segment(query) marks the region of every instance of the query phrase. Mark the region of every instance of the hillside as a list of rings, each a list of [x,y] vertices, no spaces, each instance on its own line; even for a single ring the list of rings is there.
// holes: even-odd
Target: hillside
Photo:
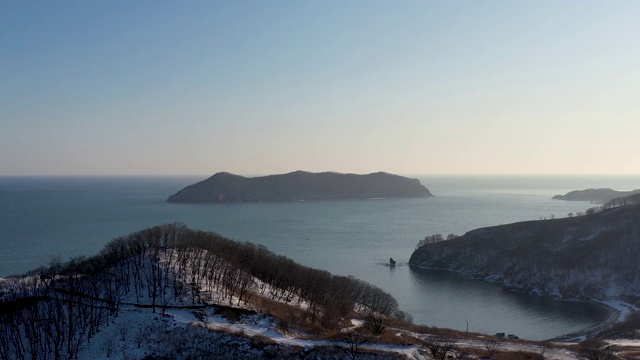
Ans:
[[[0,359],[84,359],[109,358],[139,359],[160,358],[184,359],[201,358],[240,359],[273,358],[274,353],[294,357],[306,351],[311,358],[342,351],[334,347],[344,338],[337,336],[326,341],[306,342],[293,340],[287,336],[288,331],[310,334],[330,333],[342,327],[355,327],[345,318],[357,317],[364,328],[369,323],[385,325],[406,319],[407,315],[399,310],[395,299],[383,290],[351,277],[336,276],[322,270],[307,268],[252,243],[239,243],[213,233],[191,230],[180,224],[169,224],[146,229],[112,241],[97,255],[89,258],[80,257],[34,270],[21,277],[0,279]],[[255,337],[243,333],[252,329],[262,329]],[[381,356],[371,357],[389,359],[397,357],[383,352]],[[261,334],[267,330],[274,341],[268,340]],[[307,352],[305,344],[319,349]],[[124,347],[134,354],[115,350]]]
[[[640,297],[640,204],[606,209],[594,214],[569,218],[522,222],[473,230],[456,239],[424,245],[413,252],[409,263],[414,266],[452,270],[472,276],[503,283],[506,287],[534,293],[551,294],[570,299],[597,299],[601,300],[618,299],[634,302]]]
[[[167,202],[205,203],[209,202],[224,203],[248,202],[295,201],[380,198],[413,197],[427,197],[432,195],[427,188],[420,184],[419,180],[381,172],[364,175],[348,174],[343,174],[331,172],[313,173],[301,171],[297,171],[292,173],[249,178],[224,172],[216,174],[205,180],[186,187],[168,198]]]
[[[352,277],[336,276],[322,270],[306,268],[261,246],[229,240],[213,233],[191,230],[179,224],[168,224],[147,229],[113,240],[97,256],[74,258],[65,263],[55,262],[19,277],[0,279],[0,359],[158,360],[163,359],[380,359],[444,359],[451,355],[459,359],[477,359],[490,356],[498,360],[535,359],[578,360],[580,351],[589,349],[587,344],[577,348],[572,344],[545,344],[414,325],[406,314],[398,310],[395,299],[380,289]],[[635,350],[637,342],[628,341],[615,347]]]
[[[616,198],[620,198],[635,194],[640,193],[640,189],[629,191],[618,191],[608,188],[600,188],[598,189],[590,189],[571,191],[564,195],[557,195],[553,196],[553,199],[569,201],[590,201],[598,203],[605,203]]]

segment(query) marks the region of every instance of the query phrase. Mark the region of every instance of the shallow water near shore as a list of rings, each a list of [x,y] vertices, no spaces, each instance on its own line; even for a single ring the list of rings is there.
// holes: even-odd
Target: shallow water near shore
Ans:
[[[436,197],[421,199],[391,199],[242,204],[170,204],[165,202],[167,197],[188,185],[206,177],[0,177],[0,243],[3,249],[0,253],[0,276],[24,272],[47,263],[53,257],[58,256],[65,260],[72,256],[96,254],[110,239],[147,227],[169,222],[182,222],[190,227],[216,232],[236,240],[264,244],[274,252],[288,256],[305,265],[363,279],[388,291],[398,300],[401,309],[410,313],[416,323],[465,330],[484,333],[507,332],[529,339],[543,340],[596,325],[607,318],[608,311],[601,305],[561,301],[552,298],[505,291],[497,284],[471,279],[449,272],[414,269],[406,265],[417,242],[426,235],[455,233],[459,234],[480,227],[553,216],[562,217],[595,206],[588,203],[550,200],[553,195],[590,187],[611,187],[618,190],[629,190],[639,187],[640,177],[561,177],[417,176]],[[384,265],[391,256],[399,263],[394,269]]]

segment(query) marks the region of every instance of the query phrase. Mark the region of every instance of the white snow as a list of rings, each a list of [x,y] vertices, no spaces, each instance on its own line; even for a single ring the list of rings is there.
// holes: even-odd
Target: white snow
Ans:
[[[331,347],[340,343],[324,340],[313,340],[301,339],[280,333],[274,329],[275,321],[272,317],[260,314],[244,316],[237,322],[231,321],[218,314],[213,314],[206,316],[205,320],[201,321],[194,315],[194,311],[185,309],[168,309],[163,317],[160,313],[152,313],[152,309],[140,309],[133,306],[125,306],[117,318],[115,318],[96,335],[89,344],[85,344],[79,354],[78,360],[119,360],[140,359],[148,355],[153,354],[159,349],[166,350],[169,346],[164,336],[174,329],[207,329],[209,333],[219,335],[212,341],[233,343],[235,339],[232,335],[241,335],[249,337],[262,336],[275,343],[286,346],[296,346],[307,349],[320,346],[327,346]],[[365,350],[375,350],[402,354],[408,359],[421,359],[415,346],[401,346],[381,344],[366,344],[360,349]],[[362,321],[353,319],[352,323],[355,327],[362,325]],[[203,346],[203,341],[192,344],[194,346]],[[215,309],[212,307],[204,311],[209,311]],[[204,310],[195,310],[202,313]]]
[[[606,342],[612,345],[620,346],[625,347],[640,347],[640,340],[636,339],[617,339],[615,340],[606,340]]]
[[[326,346],[347,345],[326,340],[312,340],[301,338],[301,334],[283,333],[277,330],[276,321],[272,316],[256,313],[249,313],[232,320],[217,312],[221,308],[211,305],[196,309],[181,308],[181,301],[171,301],[172,308],[165,309],[164,315],[160,309],[139,308],[132,304],[122,306],[118,316],[111,319],[80,351],[78,359],[113,360],[127,360],[140,359],[153,354],[168,354],[188,349],[211,347],[214,351],[228,345],[250,354],[260,350],[252,347],[250,338],[263,339],[274,344],[308,349]],[[367,344],[362,346],[362,350],[374,350],[400,354],[409,359],[422,359],[417,345],[403,346],[384,344]],[[519,342],[506,341],[501,343],[503,350],[539,352],[543,349],[540,346]],[[601,302],[619,311],[619,321],[624,320],[629,313],[639,309],[629,304],[614,300]],[[573,360],[579,358],[568,350],[560,348],[548,348],[545,355],[552,360]],[[218,300],[228,304],[228,298],[224,299],[214,288],[202,284],[201,289],[209,301]],[[256,278],[253,284],[253,290],[258,294],[262,289],[267,296],[279,290],[259,282]],[[467,339],[458,341],[457,346],[482,348],[483,343],[479,340]],[[640,346],[640,340],[610,340],[611,344],[623,346]],[[390,329],[398,336],[406,335],[417,338],[424,338],[428,336],[400,329]],[[348,331],[363,326],[364,321],[359,319],[350,319],[351,325],[340,331]],[[309,305],[296,299],[289,299],[290,305],[304,308]],[[143,295],[139,300],[143,304],[151,301]],[[232,298],[233,305],[239,304],[237,298]],[[241,305],[237,308],[249,309],[249,306]],[[134,301],[130,294],[127,301]],[[238,335],[245,337],[239,340]]]

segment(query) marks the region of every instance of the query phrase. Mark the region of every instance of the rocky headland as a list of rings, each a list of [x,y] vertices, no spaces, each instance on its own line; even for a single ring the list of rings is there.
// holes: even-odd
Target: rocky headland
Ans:
[[[619,300],[635,304],[640,298],[640,204],[603,209],[590,215],[548,220],[528,221],[473,230],[455,239],[426,244],[415,250],[410,259],[412,266],[450,270],[471,276],[501,283],[507,288],[541,294],[549,294],[568,299],[598,300],[602,301]]]

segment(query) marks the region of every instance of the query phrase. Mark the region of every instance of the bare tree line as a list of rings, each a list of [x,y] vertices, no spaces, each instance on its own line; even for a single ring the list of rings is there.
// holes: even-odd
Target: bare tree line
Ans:
[[[455,234],[451,234],[447,235],[446,239],[442,236],[443,235],[439,233],[437,234],[436,234],[425,236],[425,238],[419,241],[416,246],[416,250],[426,245],[441,242],[447,240],[452,240],[458,238],[459,236]]]
[[[636,205],[640,204],[640,193],[636,193],[625,197],[618,197],[611,200],[602,205],[602,209],[604,210],[621,206]]]
[[[225,302],[237,305],[248,302],[253,294],[259,294],[275,300],[307,306],[315,321],[345,315],[354,310],[383,319],[391,317],[406,318],[406,314],[399,311],[396,300],[389,294],[363,281],[350,277],[332,275],[326,271],[304,267],[286,257],[274,254],[263,246],[232,241],[214,233],[192,230],[181,224],[166,224],[144,230],[110,241],[99,254],[90,258],[78,257],[66,263],[54,262],[50,266],[34,270],[21,279],[0,284],[0,359],[76,359],[82,344],[91,340],[100,327],[106,324],[110,316],[118,316],[119,307],[125,302],[148,305],[154,311],[163,311],[171,304],[191,303],[198,304]]]

